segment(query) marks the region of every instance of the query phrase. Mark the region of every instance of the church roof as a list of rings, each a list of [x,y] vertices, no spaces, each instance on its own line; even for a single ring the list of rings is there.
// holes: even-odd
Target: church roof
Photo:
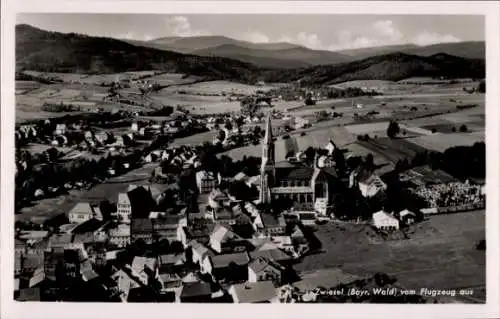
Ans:
[[[277,167],[276,170],[276,176],[277,180],[304,180],[311,179],[314,173],[314,169],[310,167],[302,166],[294,166],[292,167]]]

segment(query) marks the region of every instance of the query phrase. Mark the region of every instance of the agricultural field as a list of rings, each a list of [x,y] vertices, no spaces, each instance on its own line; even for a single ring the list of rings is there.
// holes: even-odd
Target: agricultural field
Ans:
[[[420,289],[424,287],[431,288],[456,288],[477,287],[477,298],[480,294],[482,288],[485,284],[485,252],[475,250],[475,244],[485,236],[485,214],[483,210],[449,215],[432,216],[425,222],[427,227],[422,227],[407,240],[397,242],[387,241],[376,244],[371,243],[366,235],[369,232],[365,225],[330,223],[320,226],[315,234],[322,243],[324,252],[305,257],[301,263],[294,266],[299,272],[305,272],[320,268],[340,267],[343,271],[359,276],[369,275],[378,272],[383,272],[396,276],[400,284],[406,288]]]
[[[435,151],[442,152],[448,148],[456,146],[471,146],[477,142],[485,142],[485,132],[473,132],[471,133],[464,133],[442,134],[435,134],[433,135],[410,138],[407,140],[414,144],[422,147],[426,149]]]

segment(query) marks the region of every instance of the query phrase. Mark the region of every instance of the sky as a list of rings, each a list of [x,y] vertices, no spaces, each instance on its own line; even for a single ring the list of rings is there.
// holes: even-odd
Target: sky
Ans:
[[[428,45],[438,43],[468,41],[484,41],[485,37],[484,17],[471,15],[288,15],[265,14],[255,15],[227,14],[223,15],[207,14],[172,15],[156,14],[19,14],[16,23],[26,23],[42,29],[61,32],[71,32],[125,39],[148,40],[161,37],[180,36],[222,35],[237,39],[258,43],[279,42],[288,42],[319,50],[339,50],[412,43],[419,45]]]

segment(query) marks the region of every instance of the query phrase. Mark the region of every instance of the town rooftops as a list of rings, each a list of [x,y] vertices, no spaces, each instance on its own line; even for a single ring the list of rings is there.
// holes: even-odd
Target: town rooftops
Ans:
[[[211,257],[211,260],[214,268],[224,268],[229,266],[229,264],[234,263],[237,265],[241,266],[246,265],[249,263],[250,259],[247,253],[245,252],[239,252],[241,253],[237,253],[218,255]]]
[[[29,288],[34,287],[44,281],[46,277],[45,274],[43,267],[35,270],[32,276],[29,281]]]
[[[408,215],[412,216],[416,216],[415,213],[412,212],[407,209],[403,209],[405,210],[402,210],[399,214],[402,219],[403,217]]]
[[[277,290],[274,285],[272,281],[262,281],[254,283],[247,283],[235,284],[231,286],[229,290],[232,296],[235,303],[259,303],[268,302],[273,299],[277,296]]]

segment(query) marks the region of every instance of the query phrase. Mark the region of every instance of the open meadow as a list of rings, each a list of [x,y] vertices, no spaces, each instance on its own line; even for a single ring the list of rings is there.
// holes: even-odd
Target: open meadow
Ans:
[[[399,241],[384,241],[375,244],[369,240],[367,236],[368,230],[366,225],[328,223],[317,227],[316,236],[322,243],[324,252],[307,256],[302,262],[294,266],[299,272],[305,272],[320,268],[328,268],[341,267],[343,271],[360,276],[383,272],[396,276],[400,285],[410,289],[430,288],[445,289],[474,287],[477,291],[476,297],[480,298],[481,289],[485,284],[485,252],[476,250],[475,246],[478,241],[485,237],[485,211],[473,211],[471,212],[433,216],[425,221],[426,225],[410,235],[410,239]]]

